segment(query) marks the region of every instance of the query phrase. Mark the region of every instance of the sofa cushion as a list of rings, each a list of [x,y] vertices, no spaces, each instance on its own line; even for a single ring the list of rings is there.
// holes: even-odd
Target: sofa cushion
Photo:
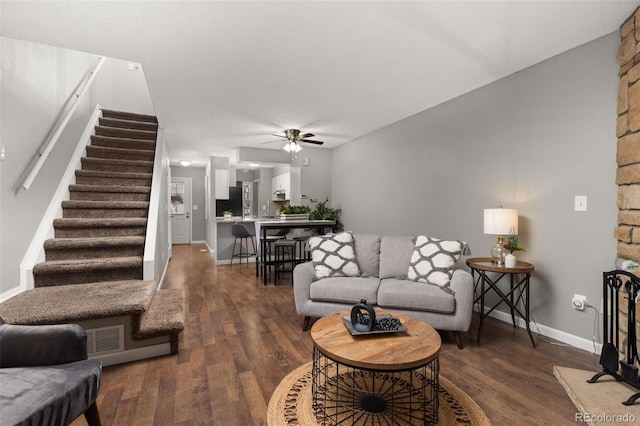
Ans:
[[[418,235],[415,240],[415,244],[410,261],[407,276],[409,280],[433,284],[444,287],[449,285],[454,268],[459,259],[466,244],[465,242],[454,240],[442,240],[422,235]]]
[[[396,236],[382,236],[380,246],[380,272],[379,276],[381,279],[390,278],[406,277],[411,257],[414,247],[414,243],[412,237]]]
[[[369,305],[377,303],[377,296],[380,279],[373,277],[332,277],[323,279],[313,282],[310,286],[310,299],[316,301],[320,301],[355,304],[359,303],[361,299],[365,299]]]
[[[378,292],[377,304],[381,307],[443,313],[454,313],[456,307],[455,296],[449,293],[443,291],[437,286],[420,283],[413,281],[390,278],[381,280]]]
[[[361,274],[373,277],[379,277],[380,255],[380,237],[377,235],[363,235],[353,234],[355,251],[357,262],[360,268]]]
[[[329,277],[354,277],[360,275],[360,271],[356,260],[352,234],[348,232],[342,232],[340,233],[309,237],[308,242],[311,252],[311,256],[314,266],[316,278],[319,279]]]

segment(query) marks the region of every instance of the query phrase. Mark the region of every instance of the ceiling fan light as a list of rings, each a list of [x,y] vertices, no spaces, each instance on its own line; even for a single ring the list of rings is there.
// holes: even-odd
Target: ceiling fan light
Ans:
[[[290,141],[285,144],[283,148],[286,152],[292,153],[296,153],[300,151],[301,151],[302,147],[296,142],[294,141]]]

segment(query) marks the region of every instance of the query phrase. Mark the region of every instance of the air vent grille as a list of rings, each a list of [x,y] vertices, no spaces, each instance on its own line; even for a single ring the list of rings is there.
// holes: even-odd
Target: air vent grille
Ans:
[[[91,329],[86,329],[87,337],[87,347],[89,357],[119,352],[124,352],[124,325],[121,324],[113,326]]]

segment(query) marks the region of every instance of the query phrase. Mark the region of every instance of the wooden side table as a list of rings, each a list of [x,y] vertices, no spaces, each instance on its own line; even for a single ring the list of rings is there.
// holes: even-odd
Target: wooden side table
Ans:
[[[471,258],[466,260],[466,264],[470,267],[474,282],[474,304],[480,302],[480,321],[477,339],[479,343],[485,317],[495,309],[503,302],[509,306],[514,327],[516,326],[515,317],[516,312],[522,317],[526,324],[527,331],[534,347],[536,346],[530,327],[529,295],[530,291],[530,276],[534,269],[533,264],[521,261],[517,261],[516,267],[510,268],[493,264],[491,258]],[[502,299],[485,313],[485,294],[492,290]],[[505,292],[497,285],[505,276],[509,276],[509,291]],[[525,313],[518,307],[521,302]],[[488,275],[490,273],[495,273],[495,279]],[[480,287],[478,296],[478,287]]]
[[[313,325],[311,335],[314,345],[312,375],[313,408],[319,424],[381,424],[437,424],[439,383],[438,376],[441,341],[439,334],[428,324],[409,316],[393,313],[407,329],[406,332],[352,336],[341,319],[350,316],[350,312],[340,312],[322,318]],[[376,311],[376,316],[387,312]]]

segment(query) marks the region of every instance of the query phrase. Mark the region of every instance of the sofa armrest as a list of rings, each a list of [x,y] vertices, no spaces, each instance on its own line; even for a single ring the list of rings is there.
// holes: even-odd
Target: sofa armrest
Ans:
[[[315,270],[312,262],[306,262],[297,265],[294,269],[293,274],[293,278],[294,296],[297,314],[300,314],[305,303],[310,300],[310,287],[314,280]]]
[[[87,359],[86,335],[85,331],[81,326],[74,324],[52,325],[36,325],[32,326],[22,325],[0,324],[0,368],[21,367],[42,366],[63,364]]]
[[[458,330],[468,331],[471,323],[473,309],[474,287],[473,279],[470,273],[461,269],[456,269],[453,274],[450,284],[450,288],[455,292],[456,306],[456,321]]]

